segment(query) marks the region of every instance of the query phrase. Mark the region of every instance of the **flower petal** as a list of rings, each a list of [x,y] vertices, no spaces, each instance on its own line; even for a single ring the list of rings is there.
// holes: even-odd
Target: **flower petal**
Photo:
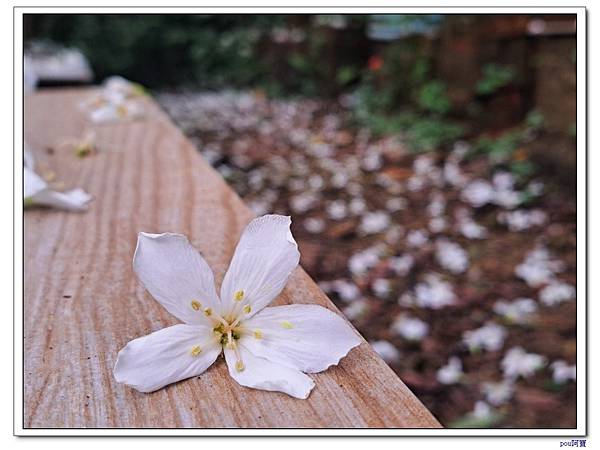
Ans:
[[[27,144],[25,144],[24,147],[24,167],[25,167],[31,170],[34,170],[35,166],[35,159],[33,155],[33,153]]]
[[[31,169],[24,167],[24,200],[26,206],[31,205],[49,206],[61,209],[78,211],[85,209],[85,205],[91,200],[91,196],[81,189],[76,189],[62,193],[50,189],[45,181]]]
[[[225,316],[232,314],[236,317],[246,305],[252,308],[245,317],[250,317],[266,306],[277,297],[284,287],[291,273],[298,264],[300,255],[295,241],[290,230],[291,219],[287,216],[275,215],[265,215],[250,222],[244,231],[237,246],[228,270],[224,278],[221,290],[221,300],[223,304],[223,312]]]
[[[25,199],[33,197],[36,194],[44,190],[48,187],[47,183],[36,173],[29,167],[25,166],[24,169],[24,197]]]
[[[276,364],[265,359],[254,355],[242,344],[238,344],[238,353],[244,366],[242,371],[237,369],[238,359],[235,351],[226,347],[224,352],[230,375],[242,386],[269,391],[283,392],[293,397],[301,399],[306,399],[310,393],[315,384],[311,378],[299,371],[282,365]]]
[[[138,240],[133,262],[133,267],[141,282],[154,298],[158,301],[172,314],[184,322],[190,324],[206,324],[207,320],[204,312],[207,308],[219,310],[219,302],[216,292],[212,270],[196,249],[191,245],[185,236],[173,233],[153,234],[140,232],[138,236]]]
[[[243,322],[243,326],[250,331],[242,337],[243,343],[254,355],[265,358],[272,362],[310,373],[320,372],[339,362],[353,348],[359,345],[362,341],[360,337],[341,316],[325,308],[314,305],[287,305],[266,308],[254,317]]]
[[[210,327],[179,324],[174,326],[162,329],[146,336],[135,339],[129,342],[118,354],[114,370],[114,375],[117,382],[129,385],[141,392],[151,392],[169,384],[203,373],[216,359],[222,350],[214,338]]]
[[[81,189],[77,188],[63,193],[47,189],[38,193],[32,197],[30,201],[34,204],[48,206],[61,209],[76,211],[80,211],[85,209],[87,204],[93,197]]]

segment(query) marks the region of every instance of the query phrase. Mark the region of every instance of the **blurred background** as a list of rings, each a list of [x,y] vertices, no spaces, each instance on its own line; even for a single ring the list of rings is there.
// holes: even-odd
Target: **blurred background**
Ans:
[[[144,86],[257,215],[269,212],[291,214],[305,269],[445,427],[575,427],[576,285],[576,16],[545,15],[172,15],[25,15],[26,82],[31,89],[90,85],[117,74]]]

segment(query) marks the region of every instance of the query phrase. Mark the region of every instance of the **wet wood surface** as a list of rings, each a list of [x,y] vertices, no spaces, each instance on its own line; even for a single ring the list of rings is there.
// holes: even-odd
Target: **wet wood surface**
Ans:
[[[207,260],[220,284],[242,229],[254,215],[150,98],[144,100],[147,113],[143,119],[98,125],[89,122],[79,104],[92,92],[86,89],[64,90],[40,91],[25,98],[25,140],[34,151],[37,171],[64,189],[80,187],[95,197],[84,214],[38,209],[24,212],[24,428],[84,427],[197,427],[201,428],[260,427],[390,427],[395,428],[440,427],[438,422],[366,342],[354,350],[337,366],[314,376],[316,386],[307,400],[296,400],[287,395],[244,388],[230,378],[222,356],[202,375],[169,386],[151,394],[143,394],[115,381],[111,372],[119,350],[132,339],[177,323],[141,286],[131,268],[138,231],[184,233]],[[275,304],[312,303],[338,310],[303,270],[298,267]],[[84,158],[75,157],[74,144],[90,131],[99,151]]]

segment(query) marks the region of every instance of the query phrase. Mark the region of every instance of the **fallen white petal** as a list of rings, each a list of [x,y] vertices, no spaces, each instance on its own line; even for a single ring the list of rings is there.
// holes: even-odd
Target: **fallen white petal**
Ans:
[[[87,203],[91,200],[91,196],[81,189],[75,189],[65,192],[60,192],[50,189],[45,181],[31,169],[24,167],[24,201],[26,206],[31,205],[47,206],[62,209],[76,211],[84,210]]]
[[[32,152],[30,148],[25,144],[24,153],[24,166],[29,169],[34,170],[35,163],[35,159]]]
[[[114,375],[117,382],[129,385],[141,392],[151,392],[169,384],[203,373],[216,359],[221,351],[221,347],[212,336],[212,329],[207,326],[195,326],[179,324],[174,326],[162,329],[146,336],[132,340],[119,352],[114,369]],[[197,345],[201,349],[195,357],[191,352]]]
[[[238,370],[238,359],[233,349],[225,348],[224,352],[230,375],[242,386],[269,391],[283,392],[293,397],[301,399],[306,399],[310,393],[315,384],[311,378],[300,371],[289,367],[271,362],[263,358],[253,355],[241,342],[238,346],[238,352],[243,363],[243,370]]]
[[[24,174],[24,199],[32,198],[37,194],[46,189],[48,186],[45,180],[43,180],[40,176],[27,166],[25,166],[23,176]]]
[[[322,372],[332,365],[336,365],[353,348],[357,346],[362,342],[356,333],[344,319],[328,309],[314,305],[286,305],[266,308],[249,320],[244,322],[244,326],[252,330],[259,330],[261,338],[257,340],[253,334],[243,337],[243,343],[251,352],[257,356],[265,358],[272,362],[310,373]]]
[[[136,273],[144,286],[156,300],[160,302],[169,312],[184,322],[191,324],[201,324],[206,323],[205,309],[210,308],[216,311],[220,310],[220,303],[216,292],[213,273],[206,262],[185,236],[173,233],[151,234],[141,232],[138,236],[138,241],[134,257],[133,266]]]
[[[300,256],[296,243],[290,231],[291,218],[286,216],[272,215],[265,215],[250,222],[242,234],[221,287],[221,296],[223,316],[234,315],[247,305],[252,308],[246,317],[251,317],[266,306],[280,294],[293,270],[297,267]]]
[[[437,371],[436,376],[437,379],[440,383],[449,385],[457,383],[463,375],[462,364],[461,360],[457,357],[450,357],[448,363],[448,364],[442,367]]]
[[[392,344],[388,341],[382,340],[371,342],[370,343],[373,349],[386,363],[390,364],[397,363],[401,355],[399,350]]]

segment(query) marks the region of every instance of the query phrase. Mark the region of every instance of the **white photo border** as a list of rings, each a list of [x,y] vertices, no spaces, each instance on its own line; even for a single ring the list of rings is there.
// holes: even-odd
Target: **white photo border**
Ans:
[[[437,437],[468,436],[531,436],[584,437],[588,433],[587,366],[588,298],[587,257],[588,248],[587,195],[587,15],[585,7],[353,7],[251,7],[247,6],[233,7],[228,6],[214,7],[138,7],[134,6],[112,7],[42,7],[14,6],[13,11],[13,78],[14,96],[13,151],[14,259],[13,300],[14,356],[13,360],[14,400],[13,431],[15,436],[433,436]],[[163,14],[222,13],[255,14],[277,13],[284,14],[306,13],[367,14],[372,13],[445,14],[574,14],[577,18],[577,195],[577,387],[577,428],[545,429],[357,429],[302,429],[286,428],[246,429],[219,428],[215,429],[107,428],[23,428],[23,216],[22,187],[23,131],[23,14],[48,14],[79,13],[90,14],[136,14],[159,13]]]

